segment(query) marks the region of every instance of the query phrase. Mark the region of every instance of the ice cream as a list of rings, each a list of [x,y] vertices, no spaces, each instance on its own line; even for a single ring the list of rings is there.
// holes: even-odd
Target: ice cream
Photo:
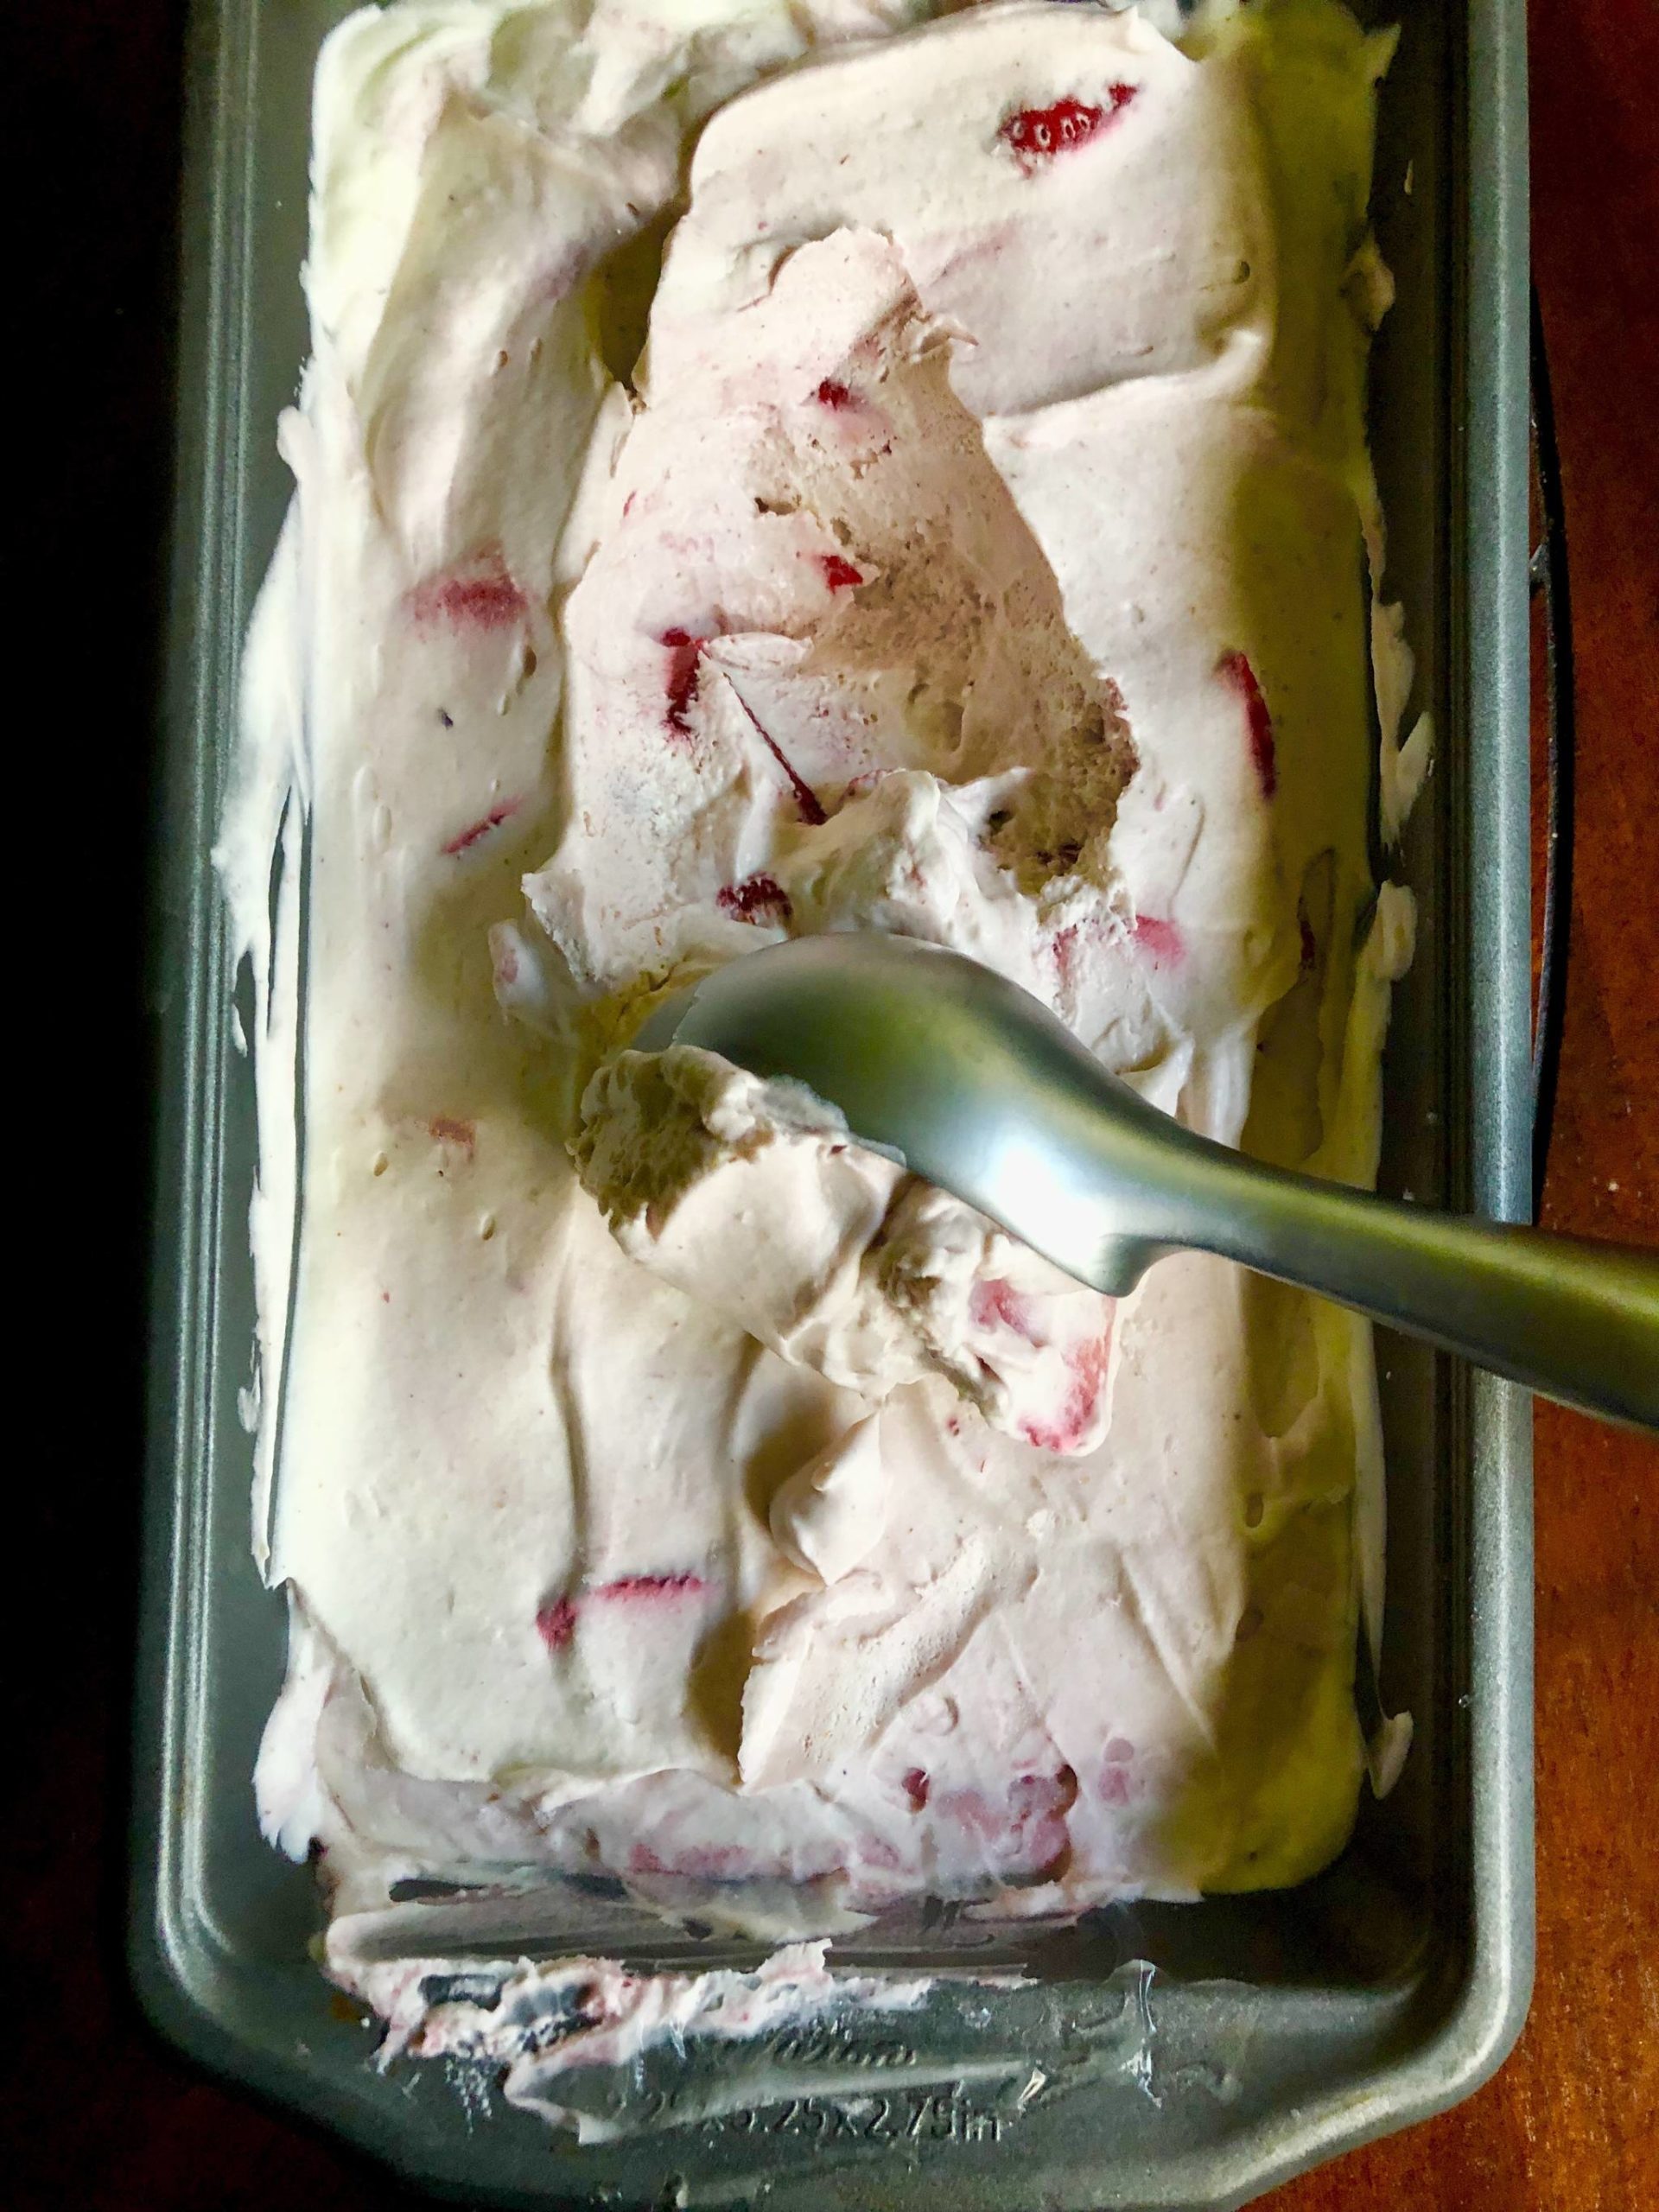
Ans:
[[[1090,1448],[1103,1433],[1113,1306],[1020,1244],[981,1215],[857,1143],[816,1098],[756,1080],[709,1054],[678,1046],[665,1053],[625,1052],[593,1077],[573,1147],[583,1180],[600,1198],[622,1249],[693,1297],[714,1302],[760,1344],[875,1404],[931,1375],[947,1378],[989,1423],[1010,1434],[1070,1452]]]
[[[400,1880],[513,1867],[612,1875],[663,1909],[817,1934],[932,1891],[1006,1916],[1299,1880],[1346,1837],[1366,1755],[1351,1695],[1356,1630],[1380,1603],[1381,1469],[1368,1331],[1355,1319],[1200,1256],[1172,1257],[1114,1308],[840,1130],[818,1106],[695,1053],[632,1049],[659,993],[777,933],[874,926],[957,947],[1033,989],[1110,1065],[1198,1128],[1327,1175],[1373,1173],[1388,982],[1410,955],[1409,899],[1371,880],[1366,817],[1376,746],[1363,575],[1383,558],[1363,424],[1363,358],[1382,283],[1365,228],[1375,86],[1389,53],[1326,0],[1211,12],[1184,50],[1138,16],[1016,3],[900,32],[901,12],[407,1],[334,34],[318,78],[310,368],[283,438],[299,489],[249,647],[244,771],[222,856],[261,982],[259,1256],[270,1576],[292,1593],[291,1670],[260,1761],[261,1817],[290,1849],[324,1846],[335,1970],[366,1986],[354,1936]],[[656,284],[642,259],[706,114]],[[1389,674],[1383,739],[1394,747],[1405,688]],[[291,862],[269,921],[272,839]]]

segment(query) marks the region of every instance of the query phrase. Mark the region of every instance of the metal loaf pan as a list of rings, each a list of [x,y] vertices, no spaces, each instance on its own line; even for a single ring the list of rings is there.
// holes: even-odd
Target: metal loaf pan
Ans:
[[[253,1313],[245,1224],[254,1156],[251,1077],[232,1045],[226,938],[208,855],[232,745],[239,643],[289,490],[271,432],[301,363],[308,92],[315,51],[341,0],[197,0],[192,23],[178,475],[153,978],[163,1033],[132,1925],[134,1973],[156,2021],[204,2063],[336,2129],[435,2190],[495,2203],[1052,2206],[1233,2205],[1316,2160],[1459,2100],[1502,2061],[1525,2014],[1532,1955],[1529,1408],[1518,1393],[1394,1338],[1379,1338],[1389,1458],[1389,1612],[1381,1689],[1418,1723],[1406,1776],[1325,1874],[1293,1892],[1104,1912],[1071,1931],[967,1936],[941,1915],[860,1964],[1024,1966],[1020,1989],[948,1981],[922,2013],[655,2056],[627,2083],[594,2080],[590,2094],[624,2134],[587,2148],[504,2104],[481,2075],[433,2065],[376,2069],[370,2036],[323,1981],[308,1947],[320,1923],[311,1874],[277,1858],[255,1830],[250,1773],[283,1664],[284,1606],[260,1581],[249,1553],[250,1443],[238,1414]],[[1375,350],[1373,435],[1391,532],[1389,587],[1403,594],[1440,760],[1407,837],[1403,869],[1421,906],[1418,961],[1396,998],[1383,1187],[1519,1219],[1528,1200],[1527,308],[1525,89],[1522,0],[1401,0],[1370,12],[1403,29],[1383,98],[1375,218],[1400,294]],[[754,1959],[574,1897],[506,1949],[604,1949],[641,1965]]]

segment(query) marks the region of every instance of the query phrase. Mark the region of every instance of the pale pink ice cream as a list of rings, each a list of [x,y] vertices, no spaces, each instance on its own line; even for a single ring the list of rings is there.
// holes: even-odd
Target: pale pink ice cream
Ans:
[[[1171,1258],[1115,1307],[870,1151],[812,1102],[695,1052],[630,1049],[660,994],[782,933],[877,927],[956,947],[1033,990],[1109,1065],[1196,1128],[1325,1174],[1370,1176],[1389,984],[1410,953],[1410,901],[1367,867],[1370,652],[1359,576],[1383,551],[1363,428],[1363,358],[1382,283],[1365,230],[1374,86],[1389,52],[1325,2],[1215,20],[1188,54],[1135,16],[997,5],[773,74],[813,41],[893,28],[873,10],[681,12],[409,0],[334,35],[319,79],[311,367],[283,437],[300,490],[249,649],[245,777],[223,857],[261,976],[263,1465],[276,1450],[267,1572],[293,1593],[293,1661],[260,1766],[263,1817],[291,1849],[326,1846],[338,1971],[396,1878],[520,1865],[620,1875],[638,1897],[737,1924],[827,1930],[929,1891],[1016,1914],[1300,1879],[1341,1846],[1366,1758],[1351,1697],[1355,1633],[1381,1599],[1380,1461],[1369,1332],[1355,1319],[1198,1255]],[[672,199],[686,136],[709,110],[632,389],[614,380],[618,243]],[[302,1007],[296,869],[267,936],[269,848],[292,790],[310,822]],[[1393,747],[1406,685],[1389,668],[1384,741]]]

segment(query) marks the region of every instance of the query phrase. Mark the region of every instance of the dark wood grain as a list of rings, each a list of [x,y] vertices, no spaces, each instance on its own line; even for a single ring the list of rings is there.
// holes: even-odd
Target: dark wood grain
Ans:
[[[1540,0],[1531,10],[1534,260],[1550,357],[1568,515],[1579,679],[1578,856],[1561,1077],[1543,1217],[1548,1226],[1638,1241],[1659,1240],[1659,13],[1649,0]],[[1543,1405],[1535,1418],[1538,1947],[1535,2004],[1517,2050],[1493,2082],[1457,2110],[1306,2177],[1266,2200],[1275,2212],[1332,2212],[1375,2205],[1443,2212],[1644,2212],[1659,2204],[1659,1446]]]
[[[20,1608],[35,1571],[75,1601],[41,1663],[9,1670],[6,1728],[19,1753],[24,1817],[6,1821],[5,1962],[33,2000],[0,2068],[0,2194],[21,2208],[341,2212],[404,2202],[394,2185],[334,2145],[198,2075],[143,2028],[121,1968],[126,1724],[137,1474],[144,1018],[130,988],[94,1033],[79,1016],[63,1034],[65,1096],[77,1081],[105,1102],[126,1070],[133,1111],[96,1125],[97,1235],[49,1240],[46,1295],[58,1314],[87,1310],[87,1253],[95,1253],[110,1333],[98,1387],[62,1418],[73,1437],[15,1470],[9,1597]],[[1554,368],[1572,533],[1580,683],[1580,847],[1565,1058],[1546,1217],[1557,1227],[1659,1238],[1659,16],[1651,0],[1539,0],[1533,11],[1535,257]],[[1444,2212],[1647,2212],[1659,2190],[1659,1449],[1546,1408],[1537,1421],[1539,1947],[1536,2000],[1518,2051],[1495,2081],[1456,2112],[1353,2155],[1277,2193],[1274,2212],[1382,2207]],[[16,327],[41,340],[19,461],[54,457],[38,500],[21,509],[26,569],[78,731],[96,734],[102,772],[84,791],[49,787],[41,833],[79,808],[86,897],[105,942],[124,950],[143,899],[143,824],[159,543],[164,511],[181,7],[175,0],[59,0],[6,11],[31,235],[48,242],[47,268]],[[49,757],[63,732],[31,724],[11,735]]]

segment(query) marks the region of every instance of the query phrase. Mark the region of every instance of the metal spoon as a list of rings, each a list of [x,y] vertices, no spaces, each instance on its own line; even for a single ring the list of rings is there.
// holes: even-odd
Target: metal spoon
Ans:
[[[976,963],[932,946],[874,933],[847,933],[777,944],[726,966],[657,1011],[636,1042],[646,1051],[676,1041],[711,1050],[763,1077],[792,1077],[840,1109],[857,1138],[902,1154],[911,1171],[969,1202],[1075,1277],[1114,1295],[1129,1291],[1152,1261],[1179,1248],[1208,1250],[1325,1295],[1557,1399],[1609,1418],[1659,1429],[1659,1254],[1447,1215],[1261,1164],[1184,1128],[1109,1073],[1036,999]]]

